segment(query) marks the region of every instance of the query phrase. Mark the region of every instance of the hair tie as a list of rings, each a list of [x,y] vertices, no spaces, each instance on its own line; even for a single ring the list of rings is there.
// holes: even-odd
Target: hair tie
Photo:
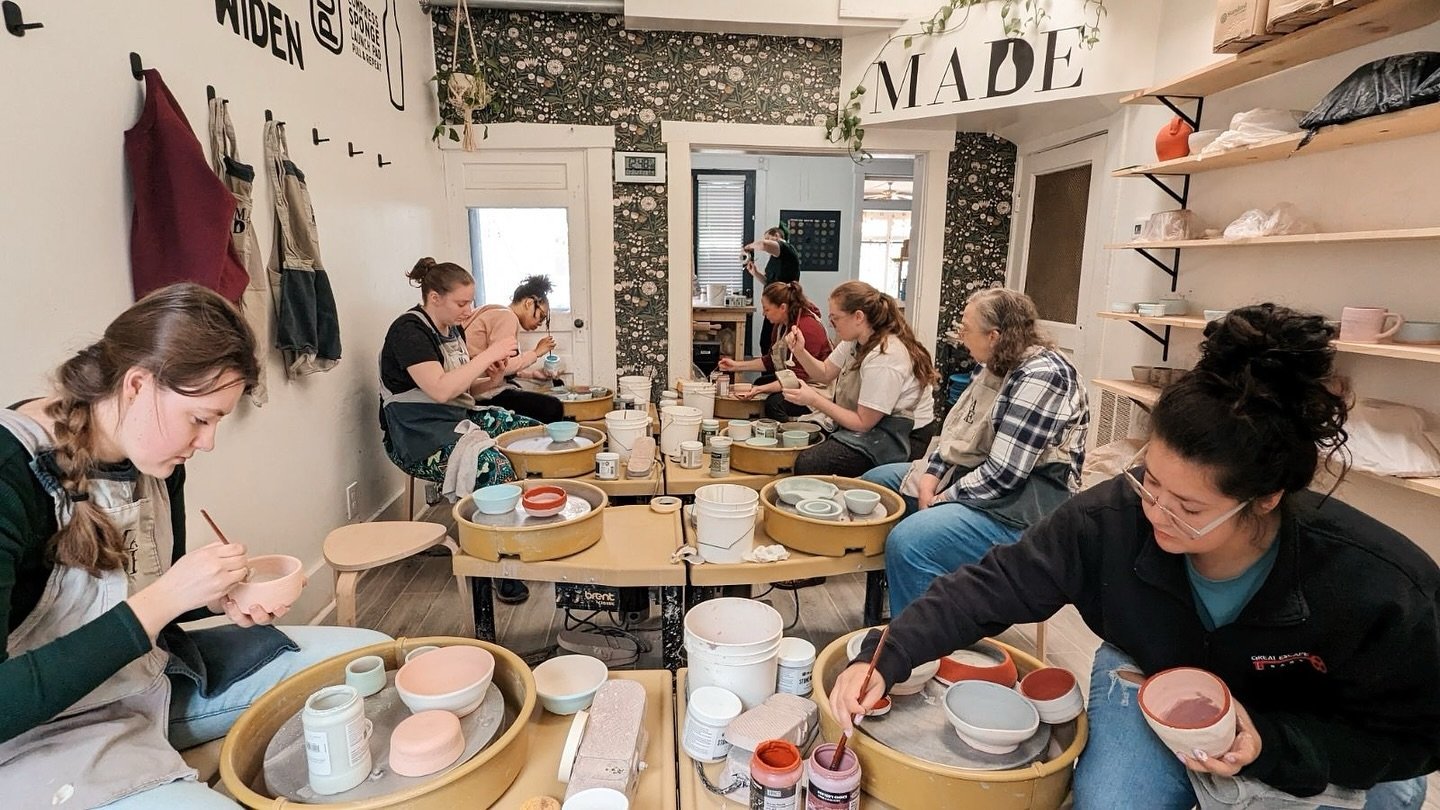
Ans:
[[[66,490],[65,494],[70,501],[75,502],[84,502],[89,500],[90,496],[88,492],[75,492]]]

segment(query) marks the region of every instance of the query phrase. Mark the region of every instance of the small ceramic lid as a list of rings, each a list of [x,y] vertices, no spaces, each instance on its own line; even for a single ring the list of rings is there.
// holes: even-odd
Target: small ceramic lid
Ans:
[[[432,710],[417,713],[399,723],[392,733],[390,741],[390,766],[394,772],[403,776],[421,776],[430,774],[449,766],[463,752],[464,740],[458,717],[450,711]]]

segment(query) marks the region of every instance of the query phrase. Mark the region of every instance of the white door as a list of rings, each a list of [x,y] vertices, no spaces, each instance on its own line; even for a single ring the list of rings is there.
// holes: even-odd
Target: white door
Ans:
[[[527,351],[547,332],[556,339],[564,378],[571,382],[591,382],[593,341],[590,333],[589,244],[584,150],[535,151],[487,150],[483,152],[449,152],[445,155],[448,199],[451,210],[452,245],[468,246],[470,265],[477,280],[476,306],[511,303],[515,289],[527,275],[546,275],[552,282],[550,324],[521,336],[521,351]]]
[[[1100,310],[1101,277],[1099,263],[1102,238],[1101,198],[1105,180],[1104,165],[1106,133],[1102,132],[1069,143],[1023,155],[1020,160],[1016,237],[1013,242],[1010,286],[1023,291],[1035,301],[1044,327],[1078,366],[1085,353],[1085,325],[1089,315]]]

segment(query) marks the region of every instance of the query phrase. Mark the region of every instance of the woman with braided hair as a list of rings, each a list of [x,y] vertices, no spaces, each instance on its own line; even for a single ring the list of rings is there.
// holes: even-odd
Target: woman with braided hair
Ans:
[[[382,634],[355,628],[267,626],[283,615],[235,602],[226,594],[248,574],[245,546],[215,542],[186,552],[184,502],[185,463],[195,452],[213,449],[218,424],[258,381],[255,338],[237,310],[217,294],[192,283],[163,287],[139,301],[108,326],[103,337],[59,366],[52,394],[0,410],[0,621],[9,633],[0,661],[0,792],[6,806],[147,807],[165,803],[188,808],[237,807],[199,783],[176,751],[222,736],[256,697],[293,672],[348,650],[386,640]],[[230,624],[189,633],[176,623],[215,615],[228,616]]]
[[[737,360],[726,357],[719,361],[720,371],[759,371],[764,372],[755,382],[754,389],[736,398],[749,399],[759,396],[765,396],[765,416],[783,422],[811,412],[808,408],[787,402],[781,393],[782,385],[775,376],[776,372],[790,367],[800,382],[809,379],[804,367],[790,361],[790,350],[783,336],[793,329],[802,334],[806,351],[817,360],[826,360],[832,348],[824,326],[819,320],[819,308],[806,297],[798,281],[773,282],[764,288],[762,295],[762,313],[766,322],[778,331],[769,352],[748,360]]]
[[[1070,499],[1011,544],[995,547],[981,560],[944,576],[894,618],[874,678],[867,681],[864,665],[875,647],[872,638],[831,691],[833,709],[846,727],[915,667],[1016,624],[1043,621],[1070,603],[1103,642],[1094,658],[1088,703],[1089,739],[1073,777],[1075,810],[1121,806],[1162,810],[1216,807],[1418,809],[1424,804],[1425,775],[1440,767],[1440,569],[1428,554],[1394,530],[1327,494],[1309,490],[1320,463],[1343,465],[1347,404],[1334,368],[1336,330],[1321,317],[1267,304],[1240,308],[1207,325],[1196,368],[1165,389],[1153,411],[1151,441],[1125,472]],[[1136,694],[1146,675],[1176,667],[1204,668],[1225,682],[1233,699],[1238,733],[1224,753],[1170,749],[1148,728]]]

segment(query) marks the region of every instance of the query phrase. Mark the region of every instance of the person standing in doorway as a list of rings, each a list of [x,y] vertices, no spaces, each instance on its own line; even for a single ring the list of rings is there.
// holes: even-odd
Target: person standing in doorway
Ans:
[[[768,229],[760,239],[744,246],[743,250],[748,256],[745,268],[762,286],[762,290],[773,283],[800,282],[800,254],[784,237],[785,233],[780,225]],[[768,355],[771,350],[774,326],[767,320],[762,318],[760,337],[760,355]],[[754,256],[757,249],[770,255],[763,272],[758,269],[754,261]]]

